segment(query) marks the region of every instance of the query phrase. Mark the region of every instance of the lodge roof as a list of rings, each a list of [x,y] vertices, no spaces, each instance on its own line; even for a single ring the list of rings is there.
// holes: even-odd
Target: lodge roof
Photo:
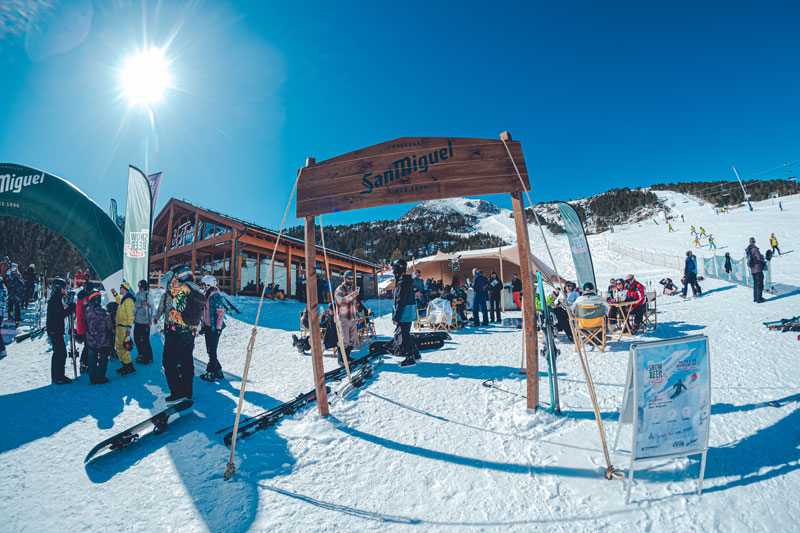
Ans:
[[[156,218],[158,218],[165,214],[170,204],[178,202],[229,220],[244,226],[274,236],[277,240],[278,232],[255,223],[244,220],[197,204],[184,199],[178,200],[172,196],[159,213]],[[378,269],[378,265],[369,261],[338,251],[329,248],[325,248],[326,252],[337,255],[370,267]],[[281,239],[305,246],[305,240],[289,236],[283,233]],[[317,250],[322,251],[323,247],[319,245],[315,245]]]

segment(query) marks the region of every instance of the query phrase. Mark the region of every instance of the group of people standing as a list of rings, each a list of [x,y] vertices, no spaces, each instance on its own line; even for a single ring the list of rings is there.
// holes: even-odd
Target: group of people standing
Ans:
[[[176,267],[162,278],[161,282],[164,292],[157,308],[152,303],[148,284],[144,279],[138,283],[138,292],[133,293],[129,282],[123,282],[118,289],[111,290],[115,300],[102,307],[103,294],[88,281],[79,293],[76,301],[62,278],[52,280],[53,290],[47,306],[46,330],[53,349],[51,364],[51,381],[60,385],[73,382],[65,373],[67,351],[65,341],[65,319],[75,319],[75,339],[85,345],[80,356],[81,373],[88,374],[91,384],[105,384],[110,380],[105,376],[109,359],[118,358],[121,364],[117,371],[122,377],[137,373],[131,357],[131,351],[135,345],[137,352],[136,363],[145,365],[153,362],[153,352],[150,342],[150,329],[163,316],[164,347],[162,363],[170,393],[166,400],[170,402],[192,397],[194,372],[193,348],[196,335],[204,334],[209,359],[206,372],[199,377],[207,382],[225,378],[217,354],[220,336],[224,326],[225,305],[214,276],[205,276],[195,285],[193,273],[188,267]]]

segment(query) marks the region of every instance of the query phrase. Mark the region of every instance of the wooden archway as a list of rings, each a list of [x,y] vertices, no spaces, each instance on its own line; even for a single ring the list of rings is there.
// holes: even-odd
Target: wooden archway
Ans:
[[[307,278],[307,295],[313,371],[320,416],[328,416],[329,410],[323,364],[318,308],[315,248],[315,218],[319,215],[343,211],[427,200],[486,194],[507,193],[511,195],[518,243],[523,291],[528,296],[523,301],[524,330],[527,364],[527,408],[538,408],[538,370],[536,322],[534,311],[534,273],[531,268],[527,220],[524,210],[523,191],[530,191],[530,185],[520,143],[505,132],[497,139],[484,139],[433,137],[405,137],[364,148],[317,163],[310,157],[305,167],[300,169],[297,190],[297,217],[305,220],[305,258]]]

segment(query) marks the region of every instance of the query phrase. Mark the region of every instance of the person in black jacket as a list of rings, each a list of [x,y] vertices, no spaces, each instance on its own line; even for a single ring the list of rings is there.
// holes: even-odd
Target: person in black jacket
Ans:
[[[501,302],[503,287],[503,283],[495,271],[491,271],[488,282],[489,310],[490,322],[502,322],[501,315]]]
[[[15,265],[11,271],[5,282],[8,294],[7,298],[8,312],[8,318],[15,321],[15,325],[18,326],[21,319],[21,304],[25,296],[25,285]]]
[[[416,317],[416,305],[413,293],[413,279],[406,273],[407,265],[406,260],[398,259],[391,264],[395,278],[394,300],[392,318],[393,323],[396,327],[394,335],[394,354],[405,357],[400,366],[409,366],[415,364],[415,352],[410,332],[412,324]]]
[[[512,291],[513,298],[518,310],[522,309],[521,305],[522,291],[522,283],[515,272],[512,276],[511,293]]]
[[[53,290],[47,306],[46,328],[53,350],[51,365],[51,379],[53,383],[60,385],[73,382],[65,374],[65,368],[67,353],[64,337],[65,332],[64,319],[75,311],[75,303],[71,301],[65,303],[66,291],[66,283],[62,278],[57,278],[52,281]]]
[[[472,287],[474,292],[473,301],[473,321],[475,326],[488,326],[488,314],[486,304],[486,291],[488,284],[487,280],[483,275],[476,267],[473,271],[473,283]],[[481,325],[479,315],[479,311],[482,313],[483,321]]]
[[[23,308],[27,309],[29,303],[33,298],[34,291],[35,287],[36,278],[35,269],[34,271],[35,265],[34,264],[30,264],[23,274],[23,278],[25,285],[25,296],[23,302]]]

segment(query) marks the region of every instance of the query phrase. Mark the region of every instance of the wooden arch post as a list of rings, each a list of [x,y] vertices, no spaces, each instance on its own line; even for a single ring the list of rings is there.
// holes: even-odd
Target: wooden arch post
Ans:
[[[512,196],[524,295],[523,306],[525,344],[527,353],[527,408],[538,408],[538,353],[533,291],[534,287],[530,256],[530,245],[522,195],[530,186],[521,145],[504,132],[500,140],[438,137],[405,137],[367,147],[317,163],[309,157],[298,181],[296,216],[305,220],[305,255],[309,328],[311,339],[312,363],[320,416],[327,416],[329,412],[322,357],[317,294],[315,223],[316,216],[334,212],[452,197],[506,193]]]

